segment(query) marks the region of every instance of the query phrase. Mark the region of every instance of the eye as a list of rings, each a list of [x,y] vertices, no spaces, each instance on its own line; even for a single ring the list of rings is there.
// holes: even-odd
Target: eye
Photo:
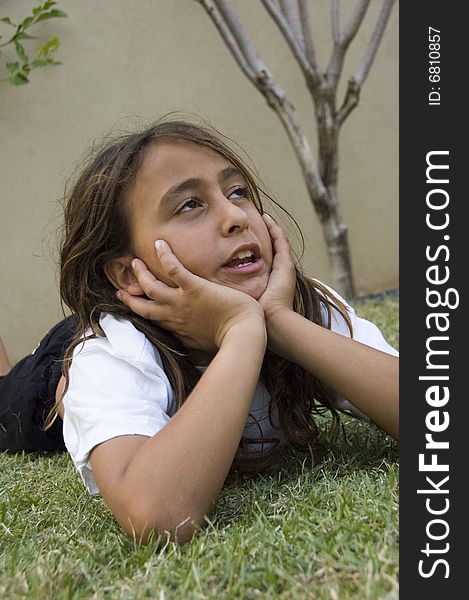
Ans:
[[[201,205],[200,201],[196,198],[190,198],[183,202],[183,203],[177,211],[178,214],[185,213],[190,211],[199,206]]]
[[[228,199],[250,198],[251,197],[251,193],[249,188],[247,187],[239,187],[235,189],[228,195]]]

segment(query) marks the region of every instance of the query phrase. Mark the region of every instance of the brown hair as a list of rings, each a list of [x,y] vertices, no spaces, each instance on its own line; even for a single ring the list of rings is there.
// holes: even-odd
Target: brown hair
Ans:
[[[104,267],[108,261],[125,253],[132,246],[127,215],[128,205],[127,198],[148,148],[162,141],[184,140],[210,148],[224,157],[242,172],[247,182],[256,208],[263,214],[261,194],[283,209],[260,188],[252,171],[233,148],[233,142],[209,126],[166,118],[140,131],[115,137],[93,152],[82,167],[73,185],[66,191],[64,199],[64,221],[60,251],[60,292],[62,301],[76,314],[78,322],[76,334],[66,352],[63,370],[68,383],[68,372],[74,348],[87,337],[104,335],[98,322],[102,313],[108,313],[128,320],[152,342],[159,352],[174,392],[176,409],[180,409],[201,375],[183,345],[174,335],[132,312],[116,298],[115,290],[105,274]],[[319,451],[322,446],[320,433],[313,416],[328,409],[337,418],[328,392],[320,381],[300,367],[267,351],[260,376],[271,396],[270,411],[278,410],[279,419],[291,447],[305,456]],[[340,311],[351,330],[350,320],[344,305],[319,283],[305,277],[297,266],[294,310],[317,324],[330,328],[333,307]],[[282,450],[279,440],[269,438],[259,439],[261,450],[255,452],[249,451],[247,439],[242,438],[232,469],[250,473],[279,466]]]

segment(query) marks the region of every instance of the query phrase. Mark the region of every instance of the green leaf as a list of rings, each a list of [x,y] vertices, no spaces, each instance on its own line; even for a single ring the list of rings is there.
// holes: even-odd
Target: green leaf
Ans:
[[[36,59],[31,62],[31,68],[35,68],[47,66],[51,63],[50,59]]]
[[[25,18],[21,23],[22,28],[25,29],[29,27],[34,20],[34,17],[29,16]]]
[[[23,32],[19,32],[15,37],[16,42],[18,40],[28,39],[30,40],[37,39],[37,37],[36,36],[32,36]]]
[[[41,14],[36,20],[36,22],[38,22],[52,18],[67,17],[67,14],[63,11],[58,9],[54,9],[46,13]]]
[[[12,63],[7,63],[6,66],[10,74],[12,74],[16,72],[16,71],[20,69],[20,64],[19,62],[16,62]]]
[[[28,78],[24,73],[20,72],[19,72],[14,75],[15,76],[10,76],[9,79],[10,83],[16,86],[23,85],[29,83],[29,79]]]
[[[32,61],[30,65],[32,69],[40,67],[44,67],[49,65],[51,61],[47,59],[36,59]]]
[[[22,45],[17,42],[15,42],[15,46],[16,52],[20,59],[21,59],[23,63],[27,63],[29,62],[29,58],[24,49]]]
[[[55,65],[60,65],[61,63],[60,61],[56,61],[50,58],[45,58],[47,59],[36,59],[32,61],[33,62],[29,65],[31,69],[48,66]]]
[[[0,22],[3,22],[14,27],[16,27],[16,24],[14,22],[13,23],[9,17],[3,17],[5,18],[0,18]]]
[[[60,45],[60,41],[57,37],[53,37],[47,41],[44,45],[38,48],[36,52],[37,59],[44,58],[48,58],[50,54],[55,52],[59,49]]]

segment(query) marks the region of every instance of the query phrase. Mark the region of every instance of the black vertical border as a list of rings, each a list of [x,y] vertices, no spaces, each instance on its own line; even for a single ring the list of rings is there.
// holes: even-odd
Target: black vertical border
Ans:
[[[469,438],[468,404],[469,400],[469,352],[466,348],[469,331],[467,312],[467,279],[469,275],[469,219],[466,215],[467,193],[464,182],[469,169],[469,154],[467,150],[468,112],[465,107],[468,60],[467,30],[469,23],[463,16],[464,3],[429,0],[421,3],[403,2],[400,6],[400,306],[400,346],[401,352],[400,409],[401,434],[400,451],[401,477],[400,504],[400,598],[404,600],[422,597],[426,600],[459,598],[467,596],[466,573],[466,550],[469,488],[465,485],[468,469],[466,456]],[[425,392],[432,383],[418,379],[426,373],[426,342],[436,329],[427,329],[426,316],[435,311],[449,313],[449,331],[439,334],[449,336],[449,344],[440,343],[440,349],[449,349],[449,355],[442,356],[440,362],[449,364],[449,382],[439,384],[449,386],[450,397],[446,406],[439,410],[449,412],[450,423],[446,430],[434,435],[435,439],[449,442],[449,448],[437,452],[439,463],[449,464],[449,472],[419,472],[418,454],[426,452],[428,462],[433,451],[425,450],[426,416],[433,408],[427,404]],[[449,163],[449,184],[444,186],[451,199],[447,210],[450,220],[448,229],[433,232],[426,224],[426,196],[431,187],[426,182],[426,153],[436,150],[449,150],[449,156],[439,161]],[[426,297],[426,288],[457,289],[460,305],[453,309],[428,307]],[[440,31],[440,82],[429,82],[429,26]],[[449,268],[450,276],[446,284],[438,286],[428,284],[426,270],[433,264]],[[430,520],[443,518],[449,526],[448,536],[436,542],[426,535]],[[448,489],[448,494],[418,494],[417,489],[433,489],[426,479],[427,475],[438,485],[448,474],[450,479],[439,489]],[[434,262],[428,262],[425,249],[430,246],[433,257],[439,245],[447,245],[450,257],[443,249]],[[432,87],[439,88],[440,106],[430,106],[428,97]],[[449,510],[440,516],[428,514],[426,499],[434,509],[443,509],[449,499]],[[435,537],[446,532],[445,525],[433,524],[429,530]],[[433,575],[425,578],[419,574],[419,560],[424,560],[422,570]],[[428,543],[432,550],[427,556],[423,551]],[[448,565],[436,563],[438,559],[446,560]]]

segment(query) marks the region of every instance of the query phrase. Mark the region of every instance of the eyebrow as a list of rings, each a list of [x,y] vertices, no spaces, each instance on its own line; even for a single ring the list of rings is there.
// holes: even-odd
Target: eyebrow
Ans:
[[[169,189],[162,197],[159,203],[161,207],[171,201],[174,197],[190,190],[204,186],[207,181],[206,179],[197,177],[198,178],[189,178],[177,184]],[[218,181],[224,181],[230,177],[236,175],[240,176],[245,179],[244,175],[240,169],[232,165],[230,165],[218,173]]]

